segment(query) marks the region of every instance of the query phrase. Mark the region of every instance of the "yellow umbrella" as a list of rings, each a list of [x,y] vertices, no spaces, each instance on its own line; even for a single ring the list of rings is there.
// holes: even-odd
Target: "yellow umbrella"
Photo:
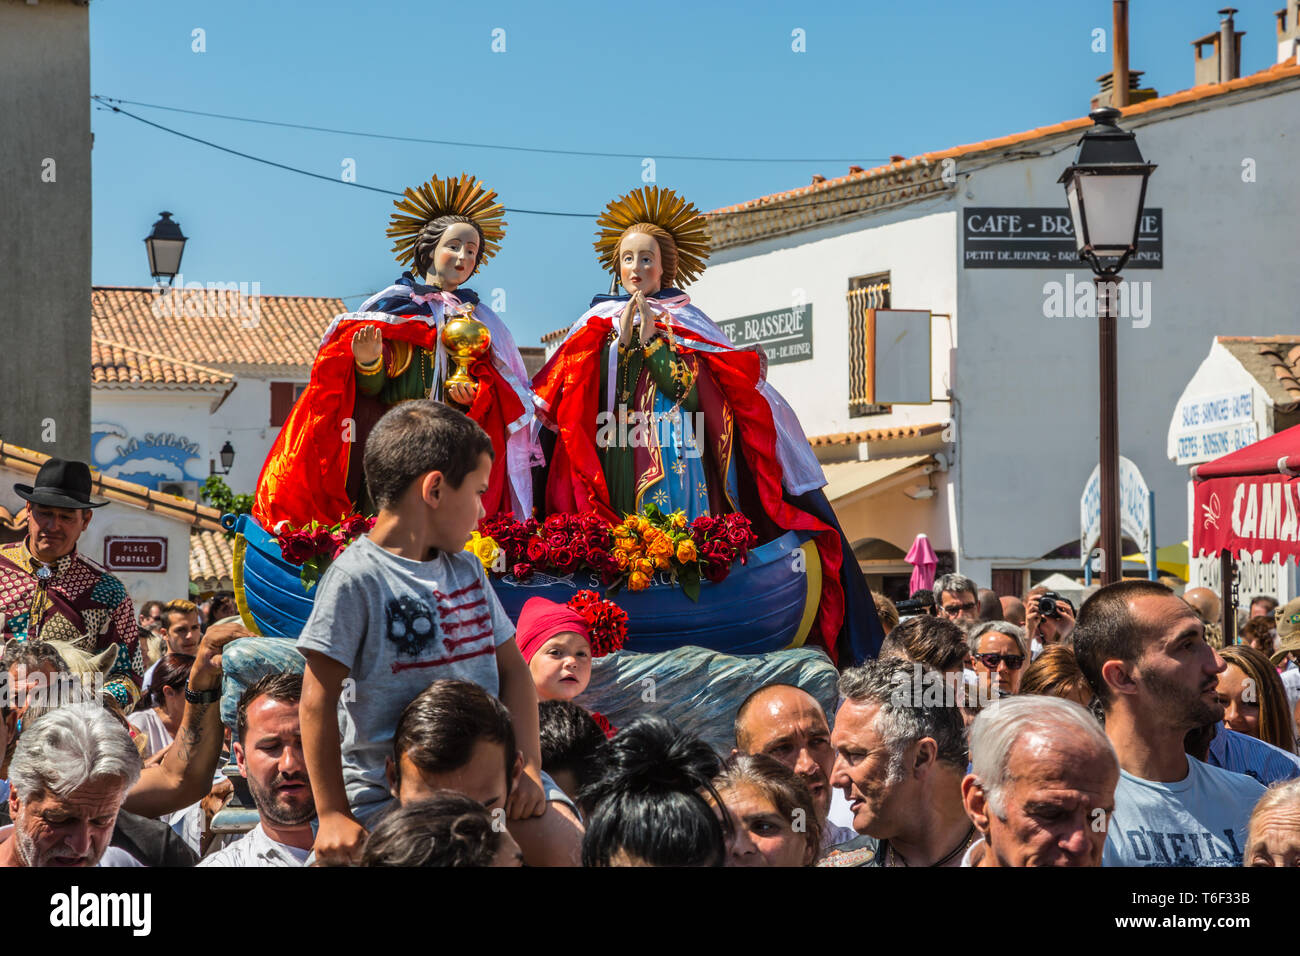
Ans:
[[[1189,579],[1189,549],[1187,540],[1179,543],[1156,549],[1157,570],[1173,574],[1185,581]],[[1122,560],[1146,565],[1146,554],[1135,554],[1126,557]]]

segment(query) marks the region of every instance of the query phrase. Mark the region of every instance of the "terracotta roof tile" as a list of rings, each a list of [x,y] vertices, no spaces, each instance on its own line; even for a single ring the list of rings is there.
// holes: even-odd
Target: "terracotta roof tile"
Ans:
[[[130,386],[196,388],[208,389],[214,386],[228,386],[234,383],[234,376],[226,372],[100,338],[92,335],[91,346],[92,385],[104,387],[121,387]]]
[[[954,189],[956,184],[942,184],[940,174],[943,160],[1009,148],[1088,127],[1092,121],[1085,116],[1013,134],[926,153],[914,157],[749,200],[706,213],[715,249],[802,229],[822,221],[916,199]],[[1300,76],[1296,56],[1257,73],[1224,83],[1207,84],[1124,107],[1123,114],[1129,119],[1183,104]],[[765,207],[781,214],[778,220],[754,212]],[[744,219],[754,222],[748,228],[740,224]]]
[[[233,590],[233,543],[224,533],[207,530],[193,530],[190,537],[190,555],[189,568],[190,578],[200,591]]]
[[[945,427],[943,423],[928,423],[924,424],[901,425],[869,430],[831,434],[811,437],[808,441],[813,447],[844,444],[857,444],[871,442],[916,438],[940,432]]]
[[[207,367],[268,366],[310,366],[327,326],[336,315],[348,311],[340,298],[270,295],[241,299],[234,293],[176,291],[176,298],[155,298],[152,287],[97,287],[93,289],[91,315],[92,337],[155,356],[173,356],[183,362],[200,357]]]
[[[1220,336],[1215,340],[1229,349],[1276,402],[1292,404],[1300,400],[1300,335],[1272,335],[1268,336]]]
[[[189,499],[152,490],[137,484],[106,476],[92,467],[92,495],[134,506],[191,524],[197,528],[216,531],[221,529],[220,514],[217,510]],[[0,464],[22,473],[34,475],[51,456],[0,440]]]

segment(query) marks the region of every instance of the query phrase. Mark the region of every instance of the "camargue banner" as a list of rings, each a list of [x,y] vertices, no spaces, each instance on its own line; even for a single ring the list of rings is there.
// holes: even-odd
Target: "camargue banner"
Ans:
[[[1279,475],[1217,478],[1196,483],[1194,491],[1193,555],[1218,554],[1223,548],[1235,553],[1245,550],[1255,554],[1256,559],[1266,563],[1281,555],[1283,560],[1300,553],[1300,478],[1289,478]]]
[[[813,358],[812,324],[812,303],[794,304],[787,308],[722,321],[717,323],[737,347],[760,345],[766,353],[769,365],[782,364],[809,360]]]

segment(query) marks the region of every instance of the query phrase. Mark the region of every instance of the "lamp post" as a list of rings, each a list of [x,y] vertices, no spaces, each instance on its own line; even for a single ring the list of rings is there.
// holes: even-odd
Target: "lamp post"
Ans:
[[[1057,180],[1065,185],[1078,253],[1091,267],[1095,276],[1099,334],[1100,408],[1101,547],[1104,555],[1103,584],[1113,583],[1122,579],[1122,556],[1120,536],[1116,305],[1118,283],[1116,277],[1136,248],[1148,177],[1157,166],[1143,160],[1133,133],[1118,128],[1121,112],[1108,106],[1089,113],[1094,124],[1081,137],[1074,161]]]
[[[221,475],[229,474],[233,466],[233,462],[235,457],[235,451],[230,441],[227,439],[219,451],[219,455],[223,470],[219,470],[213,467],[211,469],[212,474]]]
[[[178,223],[171,220],[171,213],[163,210],[160,214],[160,219],[153,225],[150,235],[144,239],[147,249],[151,275],[155,279],[166,278],[170,287],[179,271],[184,247],[187,239],[182,233]]]

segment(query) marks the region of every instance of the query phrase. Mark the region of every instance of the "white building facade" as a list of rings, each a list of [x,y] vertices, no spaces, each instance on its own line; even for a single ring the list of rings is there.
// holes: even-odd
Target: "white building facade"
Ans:
[[[828,469],[829,492],[851,541],[902,572],[897,559],[919,531],[978,584],[1013,594],[1047,571],[1079,571],[1080,495],[1098,457],[1098,347],[1090,271],[1075,259],[1061,175],[1087,119],[906,160],[710,213],[715,250],[705,275],[689,291],[694,301],[739,341],[761,341],[770,356],[768,376],[792,404]],[[1292,254],[1300,197],[1294,185],[1300,127],[1300,70],[1293,61],[1243,79],[1205,86],[1128,107],[1121,125],[1135,133],[1144,156],[1159,166],[1149,185],[1139,254],[1127,268],[1119,329],[1120,452],[1135,463],[1156,495],[1158,543],[1181,541],[1186,531],[1186,472],[1165,455],[1172,409],[1214,335],[1261,335],[1299,328],[1300,276]],[[915,341],[929,335],[928,363],[871,334],[869,306],[922,312],[906,333]],[[869,405],[862,382],[897,377],[903,372],[913,404]],[[846,499],[835,488],[846,465],[858,469],[858,481]],[[920,457],[905,482],[889,484],[892,465]],[[801,314],[808,328],[791,321],[739,321],[783,312]]]

